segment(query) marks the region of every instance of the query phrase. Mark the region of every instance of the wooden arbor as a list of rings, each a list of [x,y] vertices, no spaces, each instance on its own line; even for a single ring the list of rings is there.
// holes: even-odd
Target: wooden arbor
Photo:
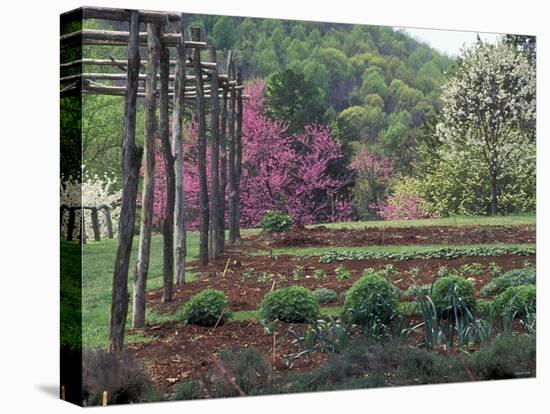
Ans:
[[[242,83],[230,52],[227,67],[227,74],[220,74],[215,48],[210,46],[210,61],[201,61],[201,51],[209,47],[201,39],[201,29],[191,28],[191,40],[185,39],[184,19],[182,14],[89,7],[84,7],[62,15],[63,22],[93,19],[128,22],[128,32],[84,29],[61,35],[61,49],[79,48],[83,45],[118,46],[127,48],[127,60],[115,59],[88,59],[84,57],[61,63],[61,96],[77,95],[82,93],[124,96],[124,130],[122,142],[122,197],[117,250],[113,277],[109,345],[109,351],[122,350],[128,309],[128,275],[136,215],[136,205],[140,167],[143,159],[143,187],[141,197],[141,216],[138,257],[134,279],[132,325],[139,328],[145,324],[145,295],[150,252],[153,211],[153,190],[155,163],[156,139],[160,137],[162,153],[166,171],[166,210],[163,224],[164,290],[163,300],[171,301],[174,276],[179,284],[185,282],[185,266],[186,244],[183,180],[183,121],[184,105],[188,102],[194,103],[198,127],[198,157],[200,209],[200,265],[206,265],[210,257],[215,258],[223,251],[225,235],[225,193],[228,185],[229,205],[230,242],[239,238],[239,188],[242,154]],[[145,135],[143,147],[137,146],[135,137],[137,104],[139,98],[144,98],[145,116]],[[207,103],[210,110],[210,131],[212,146],[210,197],[206,169],[207,123]],[[83,72],[83,66],[98,68],[110,68],[109,74],[96,69],[92,72]],[[171,141],[169,113],[172,100]],[[146,25],[146,32],[139,32],[142,24]],[[143,53],[147,59],[140,60]],[[99,81],[113,81],[108,84]]]

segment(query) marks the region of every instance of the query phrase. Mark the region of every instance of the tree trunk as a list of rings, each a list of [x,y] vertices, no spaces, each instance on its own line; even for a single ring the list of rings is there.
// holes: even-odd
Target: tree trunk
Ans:
[[[240,240],[240,183],[242,172],[242,118],[243,114],[242,95],[242,90],[240,87],[237,91],[236,108],[236,123],[235,146],[236,155],[235,156],[235,207],[234,218],[235,238]],[[237,86],[242,87],[241,72],[239,67],[236,74],[237,82]]]
[[[219,256],[221,243],[219,226],[220,224],[220,193],[219,170],[220,133],[219,118],[219,98],[217,93],[212,93],[211,98],[211,131],[212,135],[211,168],[211,216],[212,238],[212,244],[211,257],[216,258]],[[212,71],[212,85],[218,85],[218,72],[216,67]],[[216,47],[210,46],[210,60],[215,63],[217,58],[216,53]]]
[[[491,173],[491,215],[497,215],[498,207],[498,198],[497,175],[493,173],[492,175]]]
[[[206,128],[205,107],[200,60],[201,58],[200,49],[194,48],[193,60],[195,73],[198,119],[198,163],[199,185],[200,221],[199,229],[200,233],[199,248],[199,262],[202,267],[208,264],[208,243],[209,221],[209,209],[206,164]],[[200,41],[200,28],[192,28],[192,41]]]
[[[186,233],[185,226],[184,197],[183,176],[183,151],[182,142],[184,98],[185,78],[186,59],[184,43],[184,34],[183,15],[180,22],[181,43],[176,49],[176,61],[174,87],[174,94],[172,124],[173,145],[172,150],[174,158],[175,182],[175,207],[174,211],[175,231],[176,279],[178,284],[185,283],[185,277]]]
[[[229,130],[228,151],[228,169],[229,193],[229,243],[231,244],[235,243],[237,237],[236,230],[234,225],[235,221],[235,217],[236,185],[235,181],[236,177],[235,170],[235,138],[236,108],[236,91],[232,86],[230,89],[230,111]],[[234,71],[231,65],[231,69],[229,75],[229,79],[232,79]]]
[[[223,252],[225,248],[225,220],[226,204],[225,197],[227,186],[227,147],[226,143],[227,121],[227,111],[228,101],[227,103],[228,88],[224,87],[223,91],[220,133],[220,185],[220,203],[219,230],[220,252]]]
[[[139,248],[134,281],[133,310],[132,327],[137,328],[143,327],[145,323],[146,293],[146,286],[149,261],[153,214],[155,147],[155,140],[157,131],[156,118],[156,84],[160,51],[160,26],[155,24],[147,24],[148,40],[148,51],[145,107],[144,169],[142,196],[142,204]]]
[[[128,59],[124,117],[124,133],[122,147],[122,200],[119,224],[118,244],[115,261],[112,288],[112,303],[111,307],[109,339],[108,349],[112,352],[117,352],[122,350],[124,342],[124,337],[128,308],[128,274],[135,222],[135,216],[139,168],[141,161],[142,149],[135,144],[136,110],[140,58],[139,53],[139,11],[132,11],[130,25],[128,49]]]
[[[172,301],[174,272],[174,215],[175,193],[175,177],[174,162],[169,135],[169,104],[168,87],[170,66],[169,61],[170,56],[167,47],[163,45],[161,49],[160,58],[160,100],[159,104],[160,110],[160,132],[162,143],[162,148],[164,163],[166,174],[166,208],[164,218],[162,225],[163,239],[163,284],[164,288],[162,302],[168,302]]]

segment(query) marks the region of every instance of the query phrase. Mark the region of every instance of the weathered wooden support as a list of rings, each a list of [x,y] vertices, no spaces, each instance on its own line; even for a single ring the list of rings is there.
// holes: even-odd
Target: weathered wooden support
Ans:
[[[84,45],[126,46],[128,43],[129,33],[124,31],[97,30],[93,29],[85,29],[62,35],[60,39],[62,49]],[[180,34],[165,33],[160,35],[162,42],[168,46],[178,46],[180,43]],[[201,49],[207,48],[207,43],[199,41],[189,41],[184,43],[186,48]],[[139,39],[140,45],[145,46],[148,44],[148,32],[139,33]]]
[[[206,125],[205,106],[202,77],[200,75],[200,64],[201,58],[200,49],[195,48],[193,52],[193,57],[196,81],[197,110],[198,132],[198,164],[199,186],[200,220],[199,231],[200,231],[199,250],[199,263],[203,266],[208,263],[208,242],[209,220],[209,210],[208,189],[206,167]],[[201,29],[195,27],[191,29],[191,37],[193,41],[200,41]]]
[[[161,46],[160,26],[156,24],[147,24],[148,40],[148,53],[145,107],[144,167],[143,174],[142,203],[139,248],[134,281],[132,325],[135,328],[143,327],[145,323],[146,291],[147,274],[149,266],[153,213],[155,153],[155,142],[157,133],[156,110],[156,86]]]
[[[112,59],[98,59],[84,58],[60,64],[60,68],[65,69],[76,66],[85,65],[98,66],[123,67],[127,64],[126,60],[110,58]],[[201,62],[201,67],[204,69],[211,69],[215,67],[217,63],[211,62],[205,62]],[[191,59],[186,59],[186,67],[194,68],[193,63]],[[171,66],[175,66],[177,64],[177,60],[170,60],[169,62]],[[142,66],[146,65],[147,60],[141,60],[140,63]]]
[[[175,182],[174,159],[171,146],[169,134],[169,97],[168,93],[169,85],[169,59],[170,55],[167,47],[162,44],[160,56],[160,85],[159,89],[160,129],[161,144],[165,169],[166,179],[166,201],[164,218],[162,223],[163,243],[163,291],[162,302],[168,302],[172,301],[174,273],[174,215],[175,193]]]
[[[86,230],[85,225],[85,220],[84,209],[79,208],[81,209],[78,209],[79,213],[80,213],[79,218],[80,231],[79,236],[80,243],[85,244],[86,244],[87,240]]]
[[[237,87],[235,87],[236,95],[236,123],[235,146],[235,153],[236,151],[235,160],[236,165],[235,168],[235,205],[234,220],[235,236],[237,240],[240,239],[240,183],[242,172],[242,120],[243,116],[242,93],[242,89],[238,86],[242,86],[241,71],[238,67],[236,73]]]
[[[184,95],[185,81],[186,57],[184,43],[185,28],[182,14],[179,24],[179,29],[181,36],[181,41],[180,46],[176,47],[176,58],[173,109],[172,122],[172,133],[173,137],[172,150],[174,159],[175,179],[175,202],[174,215],[175,237],[176,273],[176,282],[180,284],[185,282],[186,231],[185,226],[184,196],[183,175],[183,127]]]
[[[223,242],[220,239],[220,216],[221,212],[219,167],[220,137],[219,112],[219,99],[217,94],[211,95],[211,103],[210,107],[211,115],[211,158],[210,162],[211,170],[211,220],[210,220],[212,232],[211,233],[211,257],[215,259],[218,257],[221,250],[220,247]],[[213,63],[217,61],[216,50],[215,46],[210,46],[210,59]],[[217,67],[213,69],[212,78],[212,83],[217,85],[218,79]]]
[[[232,86],[230,89],[230,112],[229,129],[228,152],[228,162],[229,200],[229,243],[234,244],[237,239],[237,234],[235,226],[236,202],[236,173],[235,169],[236,165],[236,133],[235,129],[236,125],[236,91]],[[229,68],[230,72],[229,73],[230,78],[234,76],[235,72],[233,61]]]
[[[74,20],[89,19],[96,19],[116,21],[126,21],[130,22],[132,14],[137,12],[141,23],[152,23],[165,24],[171,21],[177,21],[179,17],[178,13],[160,12],[139,10],[121,9],[90,6],[85,6],[70,11],[64,14],[63,16],[65,20],[71,20],[71,15],[74,15]]]
[[[220,174],[220,199],[219,232],[220,252],[225,251],[225,223],[226,201],[225,197],[227,186],[227,155],[226,148],[227,119],[228,97],[228,86],[223,87],[222,99],[222,105],[220,127],[220,168],[219,166]]]
[[[74,209],[69,209],[69,216],[67,230],[67,238],[68,242],[73,240],[73,235],[75,227],[76,219],[76,213]]]
[[[103,211],[106,223],[108,238],[112,240],[114,236],[113,231],[112,220],[109,206],[105,204],[102,204],[97,206],[98,211]]]
[[[129,34],[127,72],[124,115],[124,133],[122,145],[122,178],[123,182],[121,212],[119,222],[118,244],[113,275],[111,312],[110,316],[109,351],[114,352],[121,351],[123,347],[128,308],[128,271],[134,230],[138,179],[142,153],[142,149],[136,145],[135,137],[137,93],[140,56],[139,55],[139,14],[136,10],[131,13]]]
[[[91,219],[94,236],[94,240],[96,241],[100,241],[101,239],[100,232],[100,228],[98,215],[98,211],[96,207],[92,207],[91,209],[90,207],[91,215]],[[82,213],[84,218],[84,210]]]

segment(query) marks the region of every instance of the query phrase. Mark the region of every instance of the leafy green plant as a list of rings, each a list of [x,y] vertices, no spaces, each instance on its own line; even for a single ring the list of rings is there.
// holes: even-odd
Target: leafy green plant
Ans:
[[[194,324],[204,326],[213,326],[217,324],[222,324],[231,318],[232,315],[229,309],[229,303],[226,296],[223,292],[209,288],[202,291],[194,296],[180,308],[180,317],[183,323]]]
[[[268,211],[262,218],[260,222],[260,226],[264,231],[269,232],[282,232],[287,230],[291,227],[292,223],[291,217],[287,214],[282,212],[274,211]]]
[[[345,280],[349,280],[351,277],[351,273],[342,265],[340,266],[338,266],[335,270],[336,278],[341,281]]]
[[[439,316],[443,318],[454,318],[455,316],[453,310],[453,298],[458,298],[462,304],[470,310],[475,310],[475,290],[473,284],[469,281],[459,276],[447,276],[438,279],[434,282],[431,293],[432,299]]]
[[[267,294],[262,301],[260,305],[260,315],[265,321],[278,320],[289,322],[308,322],[315,319],[319,312],[319,305],[315,297],[311,291],[299,286],[291,286],[291,287],[275,290]]]
[[[441,266],[438,270],[437,274],[439,278],[440,277],[445,277],[449,276],[453,274],[453,271],[446,266]]]
[[[294,281],[298,281],[304,277],[305,275],[305,270],[303,266],[295,266],[292,272],[292,278]]]
[[[318,289],[317,289],[312,292],[319,304],[323,304],[327,303],[336,302],[338,297],[337,293],[333,290],[326,288],[320,288]]]
[[[533,285],[528,285],[524,286],[516,286],[510,287],[496,297],[494,301],[494,311],[497,316],[504,317],[510,320],[523,317],[528,314],[536,312],[536,287]]]
[[[536,254],[535,248],[530,246],[525,247],[507,246],[502,247],[482,246],[477,247],[449,247],[437,248],[420,251],[414,251],[398,253],[379,251],[342,250],[336,251],[331,251],[320,255],[319,259],[320,263],[331,263],[336,261],[351,260],[385,259],[386,260],[405,260],[428,259],[453,259],[461,257],[474,257],[497,256],[510,255],[527,256]]]
[[[256,277],[257,272],[256,271],[254,268],[247,268],[246,270],[242,272],[240,276],[240,280],[242,281]]]
[[[420,276],[420,267],[416,266],[408,269],[408,271],[406,272],[408,276],[414,280]]]
[[[403,293],[404,296],[417,297],[428,295],[431,289],[431,284],[420,285],[412,284]]]
[[[326,276],[326,272],[322,269],[316,269],[313,276],[315,280],[320,281],[325,280],[327,275]]]
[[[461,266],[459,270],[459,274],[465,276],[465,277],[474,276],[481,276],[483,273],[483,268],[481,264],[476,262],[477,263],[467,263]]]
[[[469,363],[470,369],[477,378],[486,380],[519,378],[535,376],[536,370],[536,337],[533,335],[522,335],[500,334],[492,342],[485,346],[482,346],[478,352],[474,353]]]
[[[482,299],[478,299],[476,302],[476,314],[480,317],[488,318],[493,316],[494,315],[493,308],[493,302],[489,300]]]
[[[481,288],[480,293],[485,296],[492,295],[497,295],[510,287],[526,285],[535,285],[536,281],[536,274],[534,269],[526,268],[521,269],[512,269],[497,277]]]
[[[493,261],[488,264],[488,268],[489,272],[492,276],[494,278],[498,276],[502,273],[502,269],[497,263]]]
[[[343,351],[348,339],[351,334],[351,326],[345,323],[341,320],[336,320],[330,316],[321,319],[313,320],[305,329],[301,330],[290,327],[288,333],[292,339],[291,345],[298,345],[299,349],[297,353],[289,350],[286,356],[293,360],[297,359],[303,356],[309,356],[315,352],[320,352],[339,353]],[[292,361],[289,361],[289,366],[292,367]]]
[[[82,403],[86,406],[101,405],[103,396],[103,392],[107,390],[108,404],[124,404],[142,402],[145,396],[152,388],[150,379],[131,356],[125,352],[117,354],[98,349],[93,351],[83,351],[82,356]]]
[[[371,269],[367,269],[362,277],[357,281],[353,285],[348,291],[344,304],[343,317],[361,325],[365,327],[371,332],[378,335],[383,329],[393,318],[396,315],[399,295],[398,289],[394,286],[384,277],[375,272]]]
[[[271,277],[270,277],[268,272],[264,271],[265,272],[261,272],[257,279],[257,282],[263,284],[270,283],[271,281]]]
[[[384,268],[379,269],[378,273],[389,279],[390,279],[394,277],[398,274],[396,267],[392,264],[388,264],[383,267]]]
[[[172,395],[171,396],[171,400],[191,400],[204,398],[204,397],[201,385],[198,381],[191,379],[178,384],[176,386]]]

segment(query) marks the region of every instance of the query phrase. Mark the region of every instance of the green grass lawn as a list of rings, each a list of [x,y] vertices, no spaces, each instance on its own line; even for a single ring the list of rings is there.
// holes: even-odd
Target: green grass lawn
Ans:
[[[315,225],[307,227],[323,226],[330,228],[343,228],[343,227],[356,229],[374,227],[408,227],[431,226],[458,226],[481,225],[520,225],[535,224],[535,214],[519,214],[521,215],[499,216],[455,216],[442,218],[413,220],[371,221],[346,222]]]
[[[83,344],[85,348],[100,347],[105,347],[107,343],[113,269],[117,243],[117,240],[103,240],[99,242],[90,242],[83,246],[82,269],[82,312]],[[483,217],[462,217],[441,219],[408,221],[340,223],[326,225],[330,227],[351,227],[356,228],[378,226],[390,226],[453,225],[487,224],[488,225],[535,224],[535,215],[516,216],[487,218]],[[367,250],[371,249],[398,252],[427,249],[437,246],[416,246],[347,247],[321,247],[298,249],[293,248],[285,249],[275,249],[272,254],[279,255],[285,254],[298,255],[318,255],[327,251],[342,250]],[[153,235],[148,282],[147,289],[161,288],[162,284],[162,235]],[[199,236],[197,232],[188,232],[188,261],[196,260],[198,256],[198,246]],[[129,280],[129,291],[132,292],[132,280],[139,238],[135,236],[130,265]],[[148,322],[157,323],[165,320],[166,316],[148,312]],[[61,249],[65,252],[78,249],[74,243],[62,242]],[[145,339],[136,335],[125,338],[131,343]],[[258,234],[258,229],[242,230],[242,234]],[[191,271],[186,274],[189,281],[196,277]],[[237,318],[245,316],[241,314],[237,313]],[[78,254],[73,256],[79,258]]]

